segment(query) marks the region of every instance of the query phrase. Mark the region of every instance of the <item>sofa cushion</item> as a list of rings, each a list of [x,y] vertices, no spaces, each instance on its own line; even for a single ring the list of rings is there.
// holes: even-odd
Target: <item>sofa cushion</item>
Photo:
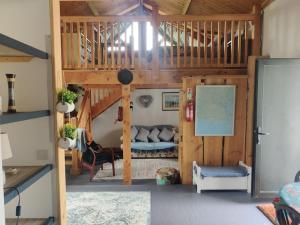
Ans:
[[[144,142],[148,142],[148,136],[150,133],[149,131],[143,128],[140,128],[136,137],[134,138],[138,141]]]
[[[160,132],[160,131],[159,129],[155,127],[154,130],[153,128],[151,132],[148,136],[148,137],[151,141],[156,143],[161,141],[160,140],[158,137]]]
[[[135,139],[138,133],[138,129],[134,126],[132,126],[131,129],[131,142],[135,142]]]
[[[174,137],[174,132],[171,130],[166,128],[162,128],[164,129],[160,132],[159,137],[159,139],[163,141],[168,142]]]
[[[134,150],[145,151],[152,151],[163,150],[173,148],[177,145],[176,144],[172,142],[156,142],[158,143],[152,142],[147,142],[149,143],[141,142],[136,142],[131,144],[131,148]]]

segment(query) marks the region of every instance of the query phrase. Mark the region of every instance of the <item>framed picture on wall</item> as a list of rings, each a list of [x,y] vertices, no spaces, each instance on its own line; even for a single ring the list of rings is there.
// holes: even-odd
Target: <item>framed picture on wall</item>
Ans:
[[[162,110],[165,111],[178,111],[179,109],[179,92],[163,92],[162,95]]]

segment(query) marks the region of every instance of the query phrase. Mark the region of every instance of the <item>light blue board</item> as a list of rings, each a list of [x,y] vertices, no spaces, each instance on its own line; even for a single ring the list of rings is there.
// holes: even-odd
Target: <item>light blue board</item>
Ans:
[[[234,134],[235,103],[235,85],[200,85],[196,87],[196,101],[195,124],[195,136],[233,136]]]

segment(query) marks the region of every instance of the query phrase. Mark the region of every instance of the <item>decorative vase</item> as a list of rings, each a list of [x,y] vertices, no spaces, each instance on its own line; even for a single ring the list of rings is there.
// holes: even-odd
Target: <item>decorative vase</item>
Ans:
[[[75,108],[75,104],[73,103],[62,102],[58,102],[56,106],[56,110],[59,112],[64,113],[68,113],[72,112]]]
[[[64,138],[60,138],[58,143],[59,147],[61,147],[63,149],[68,150],[70,148],[74,148],[76,145],[76,139]]]
[[[7,79],[8,83],[8,108],[7,112],[10,113],[16,113],[15,99],[14,88],[15,84],[15,80],[16,74],[6,74]]]

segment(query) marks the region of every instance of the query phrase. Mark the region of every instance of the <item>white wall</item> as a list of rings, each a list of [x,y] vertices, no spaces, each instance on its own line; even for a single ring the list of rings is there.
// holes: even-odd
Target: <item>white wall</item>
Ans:
[[[269,55],[273,58],[300,58],[300,43],[299,39],[300,35],[299,23],[300,19],[300,0],[275,0],[272,4],[265,9],[264,14],[263,37],[263,55]]]
[[[138,89],[133,92],[131,98],[133,102],[134,106],[132,114],[132,125],[151,125],[168,124],[178,126],[179,122],[179,111],[162,111],[162,92],[169,92],[180,91],[176,89]],[[106,111],[96,118],[93,122],[93,129],[94,139],[99,143],[105,147],[119,147],[121,143],[120,141],[120,137],[122,134],[122,123],[118,122],[117,124],[114,124],[115,119],[116,121],[118,108],[121,103],[119,101],[115,104]],[[146,95],[152,95],[153,101],[151,105],[147,108],[141,106],[137,99],[141,95]]]
[[[2,96],[3,106],[4,112],[7,108],[7,81],[4,73],[15,73],[16,77],[15,94],[17,111],[30,111],[46,109],[52,109],[52,85],[51,64],[50,60],[45,60],[34,58],[30,63],[1,63],[0,70],[0,96]],[[50,52],[50,25],[49,4],[49,0],[0,0],[0,33],[11,37],[44,51]],[[46,163],[54,163],[53,128],[53,116],[9,124],[1,126],[2,131],[6,131],[9,136],[13,153],[13,158],[2,162],[7,166],[20,165],[42,165]],[[27,190],[21,194],[23,201],[22,206],[22,217],[48,217],[54,215],[55,211],[52,209],[53,199],[54,173],[50,173]],[[5,207],[7,217],[14,217],[15,213],[15,200],[8,203]],[[37,154],[43,152],[45,157],[39,158]]]

